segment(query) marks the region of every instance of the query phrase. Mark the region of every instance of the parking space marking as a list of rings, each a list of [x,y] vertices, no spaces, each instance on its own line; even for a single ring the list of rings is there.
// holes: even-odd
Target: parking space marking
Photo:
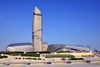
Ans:
[[[2,64],[0,64],[0,65],[4,65]]]
[[[75,62],[78,64],[87,64],[84,62]]]
[[[38,63],[40,64],[32,64],[30,65],[35,65],[40,66],[44,64],[42,63]]]
[[[22,64],[9,64],[13,66],[18,66]]]
[[[37,64],[35,65],[41,66],[44,64]]]
[[[100,61],[95,61],[95,63],[100,63]]]
[[[64,65],[64,63],[54,63],[52,64]]]
[[[99,59],[100,57],[92,57],[95,59]]]

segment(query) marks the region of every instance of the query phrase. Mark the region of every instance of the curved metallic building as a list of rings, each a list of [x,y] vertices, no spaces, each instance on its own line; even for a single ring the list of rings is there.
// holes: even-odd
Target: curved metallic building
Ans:
[[[43,42],[42,49],[42,51],[62,51],[75,52],[88,52],[89,50],[89,48],[76,46],[73,46],[61,44],[54,44],[48,45],[48,43],[47,42]],[[16,44],[12,44],[8,45],[6,50],[8,51],[12,51],[12,52],[16,51],[27,52],[33,52],[33,44],[31,43],[14,43]]]
[[[48,51],[62,51],[75,52],[89,52],[89,48],[76,46],[73,46],[61,44],[52,44],[48,46]]]
[[[6,51],[17,52],[15,51],[22,52],[33,52],[34,51],[33,48],[33,44],[31,43],[15,43],[13,44],[9,44],[6,49]],[[43,42],[42,45],[42,51],[47,51],[48,47],[48,43],[47,42]]]
[[[12,44],[9,44],[6,49],[7,51],[16,52],[14,51],[27,52],[33,52],[33,44],[31,43],[16,43]]]

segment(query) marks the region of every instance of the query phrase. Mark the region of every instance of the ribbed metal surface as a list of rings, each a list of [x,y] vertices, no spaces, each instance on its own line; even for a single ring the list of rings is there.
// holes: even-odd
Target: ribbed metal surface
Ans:
[[[64,51],[77,52],[82,52],[89,51],[88,48],[84,47],[73,46],[69,45],[59,44],[52,44],[48,46],[48,51]]]
[[[14,44],[9,44],[7,47],[19,46],[23,46],[28,45],[32,46],[34,44],[30,43],[12,43]]]
[[[66,46],[62,44],[52,44],[48,46],[48,51],[54,51],[59,48]]]

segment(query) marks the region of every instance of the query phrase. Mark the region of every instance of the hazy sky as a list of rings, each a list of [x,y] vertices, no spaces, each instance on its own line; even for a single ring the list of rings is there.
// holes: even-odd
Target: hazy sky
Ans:
[[[43,16],[43,41],[45,41],[49,43],[50,44],[61,44],[78,45],[89,45],[94,49],[99,49],[100,51],[100,0],[0,0],[0,51],[5,50],[8,44],[16,43],[31,42],[32,42],[32,23],[33,11],[32,11],[36,5],[41,11]]]

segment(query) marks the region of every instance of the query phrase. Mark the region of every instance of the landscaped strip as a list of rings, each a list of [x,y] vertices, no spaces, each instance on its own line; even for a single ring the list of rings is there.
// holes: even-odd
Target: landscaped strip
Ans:
[[[44,57],[49,58],[58,58],[65,57],[70,58],[74,58],[76,56],[70,55],[62,54],[58,54],[54,55],[56,54],[50,54],[52,55],[47,55]]]

